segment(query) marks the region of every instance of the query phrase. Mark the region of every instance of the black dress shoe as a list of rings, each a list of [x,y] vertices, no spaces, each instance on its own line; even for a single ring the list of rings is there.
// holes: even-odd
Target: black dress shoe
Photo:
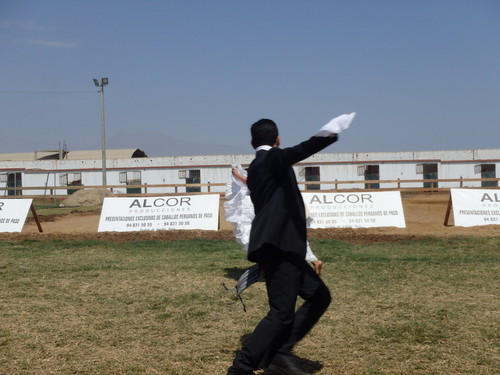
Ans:
[[[298,367],[294,360],[294,357],[291,356],[278,354],[272,360],[268,368],[270,370],[280,375],[311,375]]]

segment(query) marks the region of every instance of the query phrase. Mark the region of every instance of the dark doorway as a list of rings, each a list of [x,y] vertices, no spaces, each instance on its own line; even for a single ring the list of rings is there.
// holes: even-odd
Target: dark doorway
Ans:
[[[320,181],[320,168],[318,167],[306,167],[305,170],[305,181]],[[306,190],[319,190],[321,189],[321,185],[319,184],[305,184]]]
[[[438,183],[437,181],[429,182],[425,182],[425,180],[437,180],[438,178],[438,164],[423,164],[422,166],[422,170],[424,182],[423,187],[426,188],[438,188]]]
[[[21,196],[22,194],[22,189],[18,189],[22,187],[22,174],[20,173],[8,173],[7,186],[9,188],[8,193],[9,196]]]
[[[372,180],[376,181],[380,180],[380,176],[379,165],[366,165],[365,169],[364,176],[365,181],[369,181]],[[380,183],[365,183],[365,189],[379,189],[380,187]]]
[[[186,179],[186,184],[200,184],[201,182],[201,174],[200,170],[189,170],[189,174],[187,178]],[[186,192],[201,192],[201,186],[187,186],[186,188]]]
[[[481,168],[481,177],[482,179],[491,178],[496,178],[496,165],[494,164],[483,164],[479,167]],[[498,186],[498,182],[496,181],[481,181],[481,186],[484,187],[496,187]]]

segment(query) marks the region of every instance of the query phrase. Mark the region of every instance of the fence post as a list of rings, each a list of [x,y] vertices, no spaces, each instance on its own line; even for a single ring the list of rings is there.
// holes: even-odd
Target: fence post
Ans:
[[[460,176],[460,188],[464,187],[463,186],[463,178],[464,177]]]
[[[399,177],[398,179],[397,186],[398,190],[401,188],[400,179]]]
[[[208,189],[209,194],[211,191],[210,181],[208,181],[208,188],[207,186]]]
[[[147,191],[147,183],[144,183],[145,194],[149,193]]]

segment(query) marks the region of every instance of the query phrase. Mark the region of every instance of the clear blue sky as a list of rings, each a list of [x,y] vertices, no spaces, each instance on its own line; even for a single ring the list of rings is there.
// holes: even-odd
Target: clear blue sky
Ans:
[[[358,114],[352,126],[328,152],[354,152],[500,148],[500,1],[496,0],[278,0],[274,1],[254,0],[135,0],[0,0],[0,152],[24,152],[56,148],[64,139],[71,150],[100,148],[99,95],[91,78],[109,77],[109,86],[105,86],[106,129],[108,141],[134,132],[138,147],[148,152],[148,143],[160,140],[162,135],[201,144],[199,151],[207,144],[230,145],[249,154],[249,125],[260,118],[269,117],[279,124],[283,145],[292,145],[307,138],[333,116],[355,110]]]

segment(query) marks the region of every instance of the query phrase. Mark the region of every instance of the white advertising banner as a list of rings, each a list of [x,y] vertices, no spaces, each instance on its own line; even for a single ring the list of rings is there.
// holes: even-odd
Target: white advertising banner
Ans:
[[[310,226],[312,228],[357,228],[380,227],[395,227],[406,228],[405,221],[400,192],[398,191],[388,191],[386,192],[353,192],[331,193],[302,193],[304,201],[309,211],[309,215],[313,220]]]
[[[209,195],[170,196],[158,197],[110,198],[104,198],[98,230],[99,232],[114,231],[118,232],[123,231],[169,230],[188,229],[217,230],[219,222],[219,194]]]
[[[500,190],[488,189],[450,189],[451,194],[455,226],[461,226],[466,227],[496,224],[500,224]]]
[[[25,222],[27,215],[32,203],[32,199],[4,199],[0,201],[0,232],[21,232]]]

